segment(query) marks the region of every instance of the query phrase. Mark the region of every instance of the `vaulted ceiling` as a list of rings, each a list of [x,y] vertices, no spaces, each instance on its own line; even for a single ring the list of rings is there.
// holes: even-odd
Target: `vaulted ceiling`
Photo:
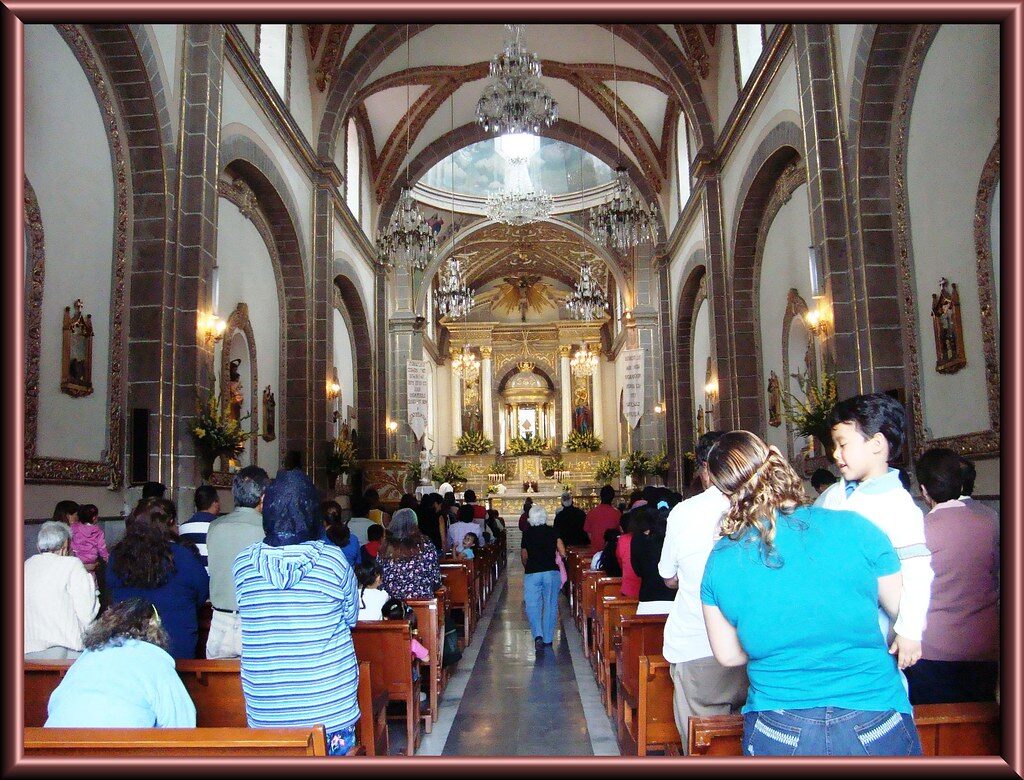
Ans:
[[[381,204],[393,199],[407,163],[444,140],[456,149],[468,143],[475,127],[475,103],[489,80],[488,62],[503,49],[504,25],[409,25],[321,24],[306,26],[312,78],[331,109],[330,93],[345,90],[344,111],[361,125],[374,193]],[[558,102],[562,134],[574,136],[584,148],[605,157],[617,155],[646,180],[649,191],[660,192],[668,175],[681,104],[679,80],[696,85],[707,79],[717,32],[715,25],[581,25],[527,25],[525,32],[526,48],[540,56],[543,81]],[[353,84],[352,73],[364,74]],[[685,73],[675,71],[681,63]]]

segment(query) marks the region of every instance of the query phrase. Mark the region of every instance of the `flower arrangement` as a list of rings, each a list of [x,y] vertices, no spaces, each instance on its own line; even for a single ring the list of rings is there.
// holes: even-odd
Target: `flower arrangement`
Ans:
[[[566,466],[564,460],[559,456],[554,456],[541,459],[541,469],[545,476],[549,477],[553,476],[556,471],[566,471]]]
[[[565,442],[565,450],[572,452],[595,452],[600,450],[603,441],[591,432],[583,432],[573,431],[568,437]]]
[[[548,439],[529,437],[513,437],[508,441],[507,453],[513,456],[543,454],[549,447]]]
[[[345,436],[339,436],[334,441],[326,460],[326,468],[329,473],[334,474],[350,473],[356,465],[356,450],[355,443],[349,438]]]
[[[651,471],[650,473],[658,475],[664,478],[668,474],[670,466],[668,455],[666,450],[662,450],[660,453],[650,458],[649,463]]]
[[[595,468],[594,477],[595,482],[602,484],[617,484],[619,477],[619,465],[618,461],[611,457],[607,457],[600,460]]]
[[[654,473],[653,462],[650,456],[642,450],[632,450],[626,456],[626,470],[628,474],[632,475],[634,479],[641,479],[650,474]]]
[[[511,475],[511,468],[502,458],[496,458],[490,466],[489,474],[500,475],[505,479],[508,479]]]
[[[240,424],[251,417],[247,414],[239,420],[229,419],[222,412],[219,398],[211,391],[205,404],[197,400],[197,415],[190,423],[190,430],[198,449],[210,453],[237,455],[243,451],[247,440],[253,436],[253,432],[243,430]]]
[[[468,481],[468,477],[463,466],[456,462],[449,460],[443,464],[433,467],[431,471],[431,477],[435,482],[442,483],[449,482],[453,487],[460,483],[464,483]]]
[[[815,437],[826,451],[830,440],[829,418],[838,401],[835,375],[826,372],[819,387],[806,372],[798,372],[792,375],[796,380],[804,395],[804,399],[800,399],[792,393],[787,392],[783,397],[784,415],[785,419],[792,424],[796,433],[806,438]]]
[[[493,444],[492,440],[485,437],[479,432],[473,432],[467,431],[456,440],[457,454],[483,454],[493,450]]]

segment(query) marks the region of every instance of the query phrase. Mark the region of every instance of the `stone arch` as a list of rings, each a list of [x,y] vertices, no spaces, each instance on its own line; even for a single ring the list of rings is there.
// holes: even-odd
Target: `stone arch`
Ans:
[[[684,273],[684,281],[680,290],[677,319],[675,361],[679,370],[674,392],[673,406],[676,411],[673,416],[677,421],[679,451],[685,451],[687,442],[695,446],[694,418],[696,390],[692,385],[693,336],[696,317],[700,307],[707,297],[707,272],[704,249],[696,250],[688,263],[689,271]]]
[[[284,395],[279,424],[279,446],[281,453],[293,449],[305,453],[307,462],[312,462],[311,415],[309,405],[313,392],[310,378],[308,332],[312,319],[304,269],[304,250],[296,212],[286,198],[290,199],[282,176],[269,156],[249,138],[235,134],[223,140],[221,147],[222,170],[235,180],[241,179],[252,193],[254,203],[269,228],[268,248],[272,247],[270,254],[278,258],[280,279],[280,303],[284,324],[281,330],[281,351],[282,369],[278,380]]]
[[[778,193],[780,181],[792,180],[798,163],[802,157],[803,141],[802,134],[795,124],[787,121],[781,123],[766,135],[749,162],[740,187],[735,210],[732,261],[732,281],[730,314],[732,321],[732,388],[735,395],[739,427],[763,433],[766,425],[763,392],[759,324],[759,269],[760,253],[770,221],[769,214],[773,194]]]
[[[173,266],[175,201],[170,182],[174,179],[175,157],[173,131],[166,90],[145,25],[99,24],[91,25],[58,25],[58,29],[75,51],[78,34],[97,52],[124,131],[123,145],[127,155],[127,182],[130,186],[131,214],[128,304],[133,314],[125,324],[128,352],[152,357],[125,361],[126,407],[161,410],[161,384],[171,381],[166,367],[171,365],[171,302],[173,291],[169,269]],[[169,444],[160,444],[162,425],[161,414],[151,414],[149,438],[151,445],[149,472],[159,476],[161,455]]]
[[[23,208],[24,207],[26,251],[28,258],[28,272],[25,282],[24,300],[25,304],[25,322],[24,343],[25,347],[24,430],[24,455],[27,463],[35,454],[38,426],[39,381],[40,351],[31,347],[41,343],[41,325],[45,272],[45,237],[38,200],[33,187],[26,176],[24,180]]]
[[[250,426],[252,449],[252,463],[258,466],[259,416],[259,378],[256,343],[249,317],[248,304],[240,301],[236,308],[228,318],[222,342],[220,374],[222,386],[229,374],[230,350],[231,339],[237,331],[243,334],[247,344],[250,370],[249,384],[250,392]],[[222,413],[226,408],[226,398],[222,397]]]
[[[334,295],[334,307],[342,311],[349,325],[353,343],[352,353],[356,364],[356,374],[355,378],[358,438],[357,443],[358,453],[361,458],[371,458],[374,432],[384,427],[383,406],[375,403],[373,378],[376,361],[374,346],[371,338],[366,310],[358,289],[350,278],[342,274],[337,274],[333,277]]]

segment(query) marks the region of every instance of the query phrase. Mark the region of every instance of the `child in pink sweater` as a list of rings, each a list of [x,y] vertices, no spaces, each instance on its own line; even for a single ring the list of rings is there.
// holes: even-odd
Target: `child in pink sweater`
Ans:
[[[80,559],[88,571],[93,573],[94,579],[99,557],[106,561],[109,555],[106,546],[103,532],[95,523],[99,511],[95,505],[86,504],[80,506],[76,517],[71,516],[71,544],[74,555]]]

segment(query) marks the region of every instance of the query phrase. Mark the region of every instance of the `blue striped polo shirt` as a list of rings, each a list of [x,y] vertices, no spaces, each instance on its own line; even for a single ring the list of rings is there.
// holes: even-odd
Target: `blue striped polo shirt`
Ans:
[[[357,701],[358,665],[350,630],[358,620],[358,585],[352,569],[341,549],[318,540],[274,548],[260,541],[240,551],[232,567],[242,630],[241,679],[249,727],[299,727],[323,723],[328,733],[354,725],[360,716]]]

